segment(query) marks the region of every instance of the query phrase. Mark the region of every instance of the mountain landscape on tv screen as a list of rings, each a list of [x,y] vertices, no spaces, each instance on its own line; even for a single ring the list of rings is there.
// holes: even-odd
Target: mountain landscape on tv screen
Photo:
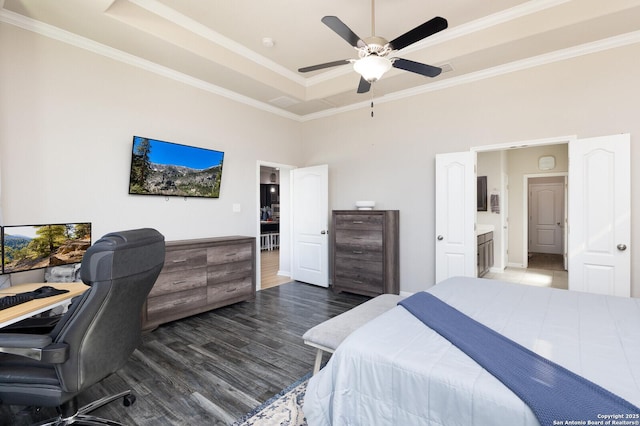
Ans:
[[[202,170],[182,166],[151,163],[147,168],[144,175],[144,179],[132,180],[130,187],[130,193],[135,194],[142,194],[176,196],[201,197],[209,197],[218,198],[219,194],[222,166],[219,165]],[[134,167],[138,164],[143,168],[141,159],[137,161],[134,155],[132,171],[132,175],[139,173]]]

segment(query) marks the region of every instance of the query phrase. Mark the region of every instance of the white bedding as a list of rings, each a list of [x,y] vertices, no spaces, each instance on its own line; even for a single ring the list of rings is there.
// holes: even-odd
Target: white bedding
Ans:
[[[397,306],[352,333],[339,347],[326,366],[309,381],[303,408],[309,426],[334,425],[412,425],[539,425],[530,409],[506,387],[467,356],[417,319],[402,307]],[[522,345],[613,392],[636,406],[640,406],[640,299],[598,295],[505,283],[491,280],[459,277],[447,280],[431,288],[429,292],[471,317]]]

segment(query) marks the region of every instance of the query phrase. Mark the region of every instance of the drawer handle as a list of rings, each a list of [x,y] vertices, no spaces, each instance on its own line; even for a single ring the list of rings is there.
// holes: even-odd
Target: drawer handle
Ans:
[[[188,300],[178,300],[180,301],[175,301],[173,304],[173,306],[177,306],[185,304],[189,302]]]
[[[187,262],[187,259],[176,259],[178,260],[173,260],[172,263],[182,263]]]
[[[226,254],[226,257],[229,257],[234,256],[238,253],[233,252],[235,253],[230,253]]]
[[[237,289],[238,288],[234,288],[226,290],[227,293],[231,293],[236,291]]]
[[[362,224],[365,222],[361,221],[357,221],[355,220],[351,223],[356,224]]]
[[[353,250],[353,254],[361,254],[365,253],[363,251]]]
[[[174,285],[181,284],[186,282],[185,280],[181,280],[179,281],[174,281],[173,283]]]

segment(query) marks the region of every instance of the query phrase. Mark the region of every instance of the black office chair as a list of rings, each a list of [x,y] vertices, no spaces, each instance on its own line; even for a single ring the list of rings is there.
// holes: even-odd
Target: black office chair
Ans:
[[[118,398],[124,398],[125,405],[129,405],[136,400],[129,390],[100,400],[78,409],[77,395],[121,368],[141,341],[141,313],[142,307],[163,266],[165,249],[164,237],[154,229],[140,229],[107,234],[88,249],[82,261],[81,273],[83,282],[91,288],[76,298],[50,334],[28,334],[0,333],[0,400],[2,404],[44,407],[58,407],[59,416],[45,424],[121,424],[116,422],[97,418],[86,413]]]

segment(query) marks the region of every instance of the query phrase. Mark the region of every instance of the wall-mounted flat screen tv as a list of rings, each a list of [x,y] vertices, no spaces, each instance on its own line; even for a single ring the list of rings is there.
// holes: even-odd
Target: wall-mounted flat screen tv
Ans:
[[[129,193],[133,194],[190,197],[219,198],[223,163],[224,153],[219,151],[189,146],[136,136],[133,137],[133,144],[130,174]]]
[[[12,226],[5,226],[1,228],[2,273],[5,274],[68,264],[80,263],[86,251],[91,245],[91,223],[71,223],[67,224],[28,225]]]

